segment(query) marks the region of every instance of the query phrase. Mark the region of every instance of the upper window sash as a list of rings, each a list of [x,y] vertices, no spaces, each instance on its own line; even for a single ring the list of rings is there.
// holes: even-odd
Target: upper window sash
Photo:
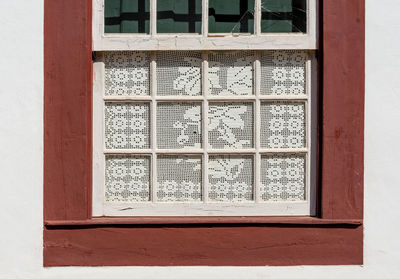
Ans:
[[[262,0],[255,0],[254,25],[254,34],[242,33],[208,33],[208,4],[209,0],[202,0],[202,33],[176,33],[172,34],[160,33],[157,34],[157,0],[150,0],[150,30],[149,34],[143,33],[104,33],[105,25],[104,14],[105,0],[93,0],[93,51],[121,50],[146,50],[150,51],[165,50],[211,50],[257,49],[261,50],[274,49],[306,49],[310,50],[317,49],[317,0],[307,0],[307,33],[261,33],[261,4]]]

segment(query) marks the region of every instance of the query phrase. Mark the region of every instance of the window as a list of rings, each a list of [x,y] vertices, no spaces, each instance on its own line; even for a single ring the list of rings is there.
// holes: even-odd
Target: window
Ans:
[[[141,50],[197,50],[272,49],[288,49],[315,50],[317,46],[316,28],[317,24],[317,0],[309,0],[204,0],[159,1],[153,0],[93,0],[93,47],[94,51]]]
[[[93,216],[254,216],[315,215],[316,160],[315,156],[316,132],[315,100],[316,78],[315,49],[301,50],[295,45],[290,49],[270,49],[277,46],[271,42],[271,32],[281,31],[275,37],[286,36],[281,43],[288,43],[297,36],[309,44],[317,40],[307,33],[306,15],[315,13],[315,1],[194,1],[122,1],[106,0],[104,8],[104,33],[94,41],[108,42],[109,48],[96,52],[94,93]],[[217,46],[206,46],[213,37],[217,41],[227,39],[225,49],[232,46],[235,50],[222,50]],[[121,44],[111,40],[126,32],[124,51],[118,50]],[[191,44],[191,50],[185,50],[168,40],[159,46],[165,38],[176,40],[185,45]],[[307,25],[315,27],[316,16],[309,16]],[[243,39],[248,40],[245,48],[237,42]],[[269,19],[267,11],[275,13],[275,19]],[[151,35],[137,36],[149,29]],[[201,41],[191,42],[200,35]],[[297,15],[304,21],[298,24]],[[149,40],[158,41],[156,47]],[[264,40],[262,47],[257,41]],[[136,44],[128,43],[133,38]]]
[[[280,265],[363,264],[363,145],[364,51],[364,1],[319,1],[320,31],[320,45],[317,54],[320,79],[318,105],[318,126],[316,215],[311,217],[289,216],[278,217],[260,216],[164,216],[93,217],[92,210],[93,157],[92,148],[92,127],[95,128],[92,109],[103,108],[105,101],[92,95],[94,83],[92,72],[94,51],[98,60],[107,52],[122,51],[150,52],[150,56],[162,51],[199,51],[203,52],[228,51],[254,51],[289,50],[315,53],[315,45],[309,41],[309,19],[306,23],[307,33],[298,32],[284,33],[279,32],[267,33],[254,25],[254,34],[239,27],[243,31],[230,33],[214,33],[208,36],[203,33],[173,34],[169,33],[155,34],[149,21],[149,34],[104,33],[104,23],[99,30],[99,17],[94,17],[93,29],[98,36],[92,37],[92,16],[101,12],[97,1],[70,0],[66,3],[62,1],[45,1],[44,48],[44,87],[44,266],[84,265],[233,265],[250,266]],[[221,22],[232,23],[230,17],[219,18]],[[253,21],[259,23],[260,13],[255,12]],[[226,47],[235,38],[240,44]],[[92,105],[92,100],[101,100],[100,106]],[[184,43],[183,38],[190,36],[191,43]],[[282,10],[280,16],[285,15],[289,21],[289,14]],[[167,49],[171,44],[178,49]],[[266,46],[268,41],[275,47]],[[243,7],[239,14],[246,12]]]

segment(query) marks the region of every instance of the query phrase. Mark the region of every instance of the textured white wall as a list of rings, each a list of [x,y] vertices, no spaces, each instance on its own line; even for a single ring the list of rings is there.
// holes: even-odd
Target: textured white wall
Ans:
[[[367,0],[366,105],[365,178],[365,266],[266,267],[248,268],[220,267],[152,267],[46,268],[42,268],[42,194],[43,126],[42,122],[43,94],[43,0],[17,0],[9,1],[1,0],[0,7],[0,155],[0,278],[10,279],[15,278],[86,278],[169,278],[173,279],[188,278],[321,278],[400,278],[400,247],[399,234],[400,208],[399,203],[400,191],[399,164],[400,152],[399,146],[400,138],[400,36],[400,23],[398,16],[400,0]]]

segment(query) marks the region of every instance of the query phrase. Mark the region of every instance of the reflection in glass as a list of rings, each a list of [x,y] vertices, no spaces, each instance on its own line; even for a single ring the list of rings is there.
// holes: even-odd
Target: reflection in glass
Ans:
[[[261,9],[262,13],[261,28],[261,32],[266,33],[288,32],[291,33],[295,32],[300,33],[306,33],[307,24],[306,23],[306,0],[261,0]]]
[[[157,33],[201,33],[202,7],[202,0],[158,0],[157,3]]]
[[[209,33],[254,33],[254,0],[209,0]]]
[[[149,33],[150,19],[150,0],[105,0],[105,10],[104,8],[105,16],[105,26],[104,33]]]

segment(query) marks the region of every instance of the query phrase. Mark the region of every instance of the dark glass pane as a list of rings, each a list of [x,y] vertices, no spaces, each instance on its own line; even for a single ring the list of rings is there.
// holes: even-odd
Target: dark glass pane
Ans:
[[[288,32],[295,32],[306,33],[306,0],[262,0],[262,13],[261,28],[261,32],[265,33]]]
[[[157,33],[201,33],[202,7],[202,0],[158,0],[157,3]]]
[[[105,0],[105,33],[149,33],[150,17],[150,0]]]
[[[254,33],[254,0],[209,0],[209,33]]]

